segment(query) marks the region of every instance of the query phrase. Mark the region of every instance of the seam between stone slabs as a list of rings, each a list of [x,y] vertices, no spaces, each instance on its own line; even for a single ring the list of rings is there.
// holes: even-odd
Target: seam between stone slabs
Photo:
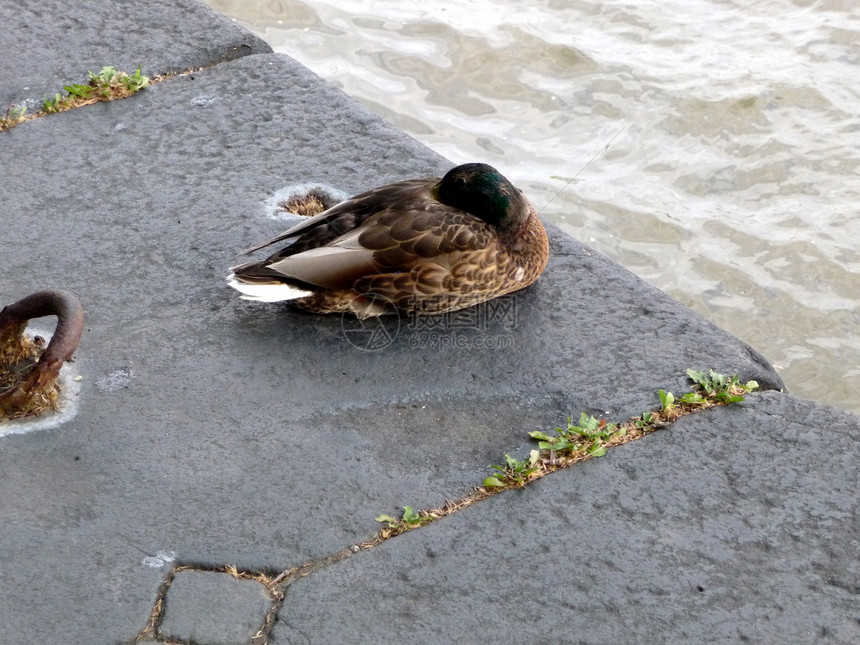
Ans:
[[[159,587],[147,623],[132,642],[155,641],[169,645],[174,645],[173,641],[167,641],[161,632],[161,624],[164,618],[167,596],[169,589],[177,574],[186,571],[226,574],[241,580],[254,580],[262,584],[272,603],[261,625],[249,641],[254,645],[266,645],[278,614],[286,596],[286,588],[296,580],[344,559],[361,550],[358,546],[353,545],[320,559],[285,570],[276,576],[271,572],[256,570],[241,570],[232,565],[214,566],[190,563],[175,564]]]
[[[266,637],[274,624],[275,618],[284,598],[283,590],[272,585],[273,573],[259,570],[240,570],[231,565],[213,566],[188,562],[174,565],[170,570],[158,589],[156,595],[156,599],[153,605],[146,625],[132,641],[136,643],[145,640],[155,640],[169,645],[173,642],[164,639],[160,629],[164,616],[164,612],[168,591],[177,574],[186,571],[226,574],[240,580],[254,580],[262,584],[272,604],[265,617],[263,623],[252,638],[252,643],[258,643],[260,637]]]
[[[563,455],[558,455],[552,450],[532,450],[532,455],[538,454],[535,470],[521,476],[513,475],[512,480],[489,487],[485,484],[489,478],[484,479],[485,486],[479,486],[458,501],[446,501],[444,505],[436,509],[414,513],[412,521],[403,520],[390,522],[388,526],[381,529],[374,538],[359,545],[360,550],[370,548],[401,533],[420,527],[510,488],[520,488],[555,471],[592,458],[602,456],[606,452],[592,451],[592,447],[611,448],[637,440],[655,431],[668,427],[680,417],[699,413],[711,408],[727,405],[733,401],[719,401],[713,394],[696,403],[686,403],[679,397],[677,405],[673,402],[661,410],[646,412],[616,425],[616,432],[605,442],[601,439]],[[753,381],[751,389],[739,383],[729,394],[747,394],[757,389],[758,384]],[[510,467],[506,471],[499,467],[495,467],[506,479],[510,473]],[[601,418],[600,429],[610,426]],[[650,415],[647,423],[643,421],[646,414]],[[741,395],[735,402],[744,401]],[[544,452],[549,454],[541,457]]]
[[[413,523],[402,522],[380,529],[374,537],[357,545],[351,545],[327,556],[284,570],[277,575],[261,570],[241,570],[232,565],[214,566],[187,562],[175,564],[159,587],[146,625],[132,642],[156,639],[166,645],[175,645],[160,638],[160,626],[163,619],[167,594],[176,574],[185,571],[209,572],[227,574],[239,579],[255,580],[261,583],[272,600],[272,604],[257,632],[251,638],[250,645],[267,645],[270,633],[287,595],[287,590],[292,583],[317,571],[342,561],[357,553],[371,549],[396,536],[419,528],[509,489],[519,489],[553,472],[599,456],[582,450],[572,455],[558,456],[551,451],[549,457],[541,463],[541,468],[524,477],[522,481],[497,487],[478,486],[470,493],[456,501],[447,501],[439,508],[418,512],[419,520]],[[662,410],[651,411],[651,422],[645,426],[636,424],[642,421],[645,414],[616,425],[627,432],[622,435],[616,435],[601,446],[612,448],[640,439],[657,431],[671,427],[677,419],[714,408],[732,404],[708,398],[701,404],[689,404],[681,401]]]
[[[121,97],[88,100],[55,112],[49,112],[43,109],[29,115],[24,115],[14,118],[3,127],[0,132],[7,131],[25,122],[48,116],[82,108],[100,102],[110,102],[120,100],[131,97],[145,89],[144,87],[136,91]],[[210,65],[193,68],[189,68],[180,72],[170,72],[163,74],[150,77],[147,87],[154,85],[173,78],[184,76],[206,70],[221,64],[221,62],[217,62]],[[13,108],[19,108],[15,104],[11,104],[7,110],[5,116],[0,117],[0,123],[5,120],[8,120]],[[26,112],[26,105],[24,109]]]

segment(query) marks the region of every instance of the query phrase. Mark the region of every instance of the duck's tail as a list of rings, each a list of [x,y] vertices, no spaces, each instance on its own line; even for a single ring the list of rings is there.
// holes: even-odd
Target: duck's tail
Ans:
[[[240,292],[242,299],[264,302],[275,302],[298,299],[311,295],[315,292],[301,286],[287,282],[278,274],[268,269],[261,263],[250,263],[230,268],[231,273],[226,277],[228,285]]]

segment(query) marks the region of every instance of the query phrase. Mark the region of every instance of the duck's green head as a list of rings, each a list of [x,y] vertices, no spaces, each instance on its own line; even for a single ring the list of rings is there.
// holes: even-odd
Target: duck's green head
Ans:
[[[470,163],[458,166],[450,170],[434,188],[435,197],[442,203],[469,213],[502,230],[517,230],[529,216],[529,205],[524,195],[493,167],[482,163]]]

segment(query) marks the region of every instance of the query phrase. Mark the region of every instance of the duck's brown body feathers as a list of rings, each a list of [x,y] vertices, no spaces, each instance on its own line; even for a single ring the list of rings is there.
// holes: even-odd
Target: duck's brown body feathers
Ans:
[[[293,287],[297,295],[288,296],[298,306],[317,313],[352,311],[362,318],[398,310],[407,313],[441,313],[467,307],[528,286],[538,278],[548,261],[547,236],[533,208],[516,189],[518,205],[524,209],[515,225],[496,226],[477,216],[438,201],[439,178],[399,182],[362,193],[302,223],[249,252],[289,238],[294,241],[265,260],[232,268],[231,285],[249,295],[257,286]]]

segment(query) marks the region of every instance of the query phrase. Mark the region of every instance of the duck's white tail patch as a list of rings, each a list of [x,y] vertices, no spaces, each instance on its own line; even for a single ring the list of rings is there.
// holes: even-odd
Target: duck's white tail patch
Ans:
[[[313,292],[295,287],[282,282],[262,283],[253,283],[245,282],[232,273],[227,277],[227,281],[230,286],[240,292],[242,299],[264,302],[276,302],[296,299],[312,295]]]

